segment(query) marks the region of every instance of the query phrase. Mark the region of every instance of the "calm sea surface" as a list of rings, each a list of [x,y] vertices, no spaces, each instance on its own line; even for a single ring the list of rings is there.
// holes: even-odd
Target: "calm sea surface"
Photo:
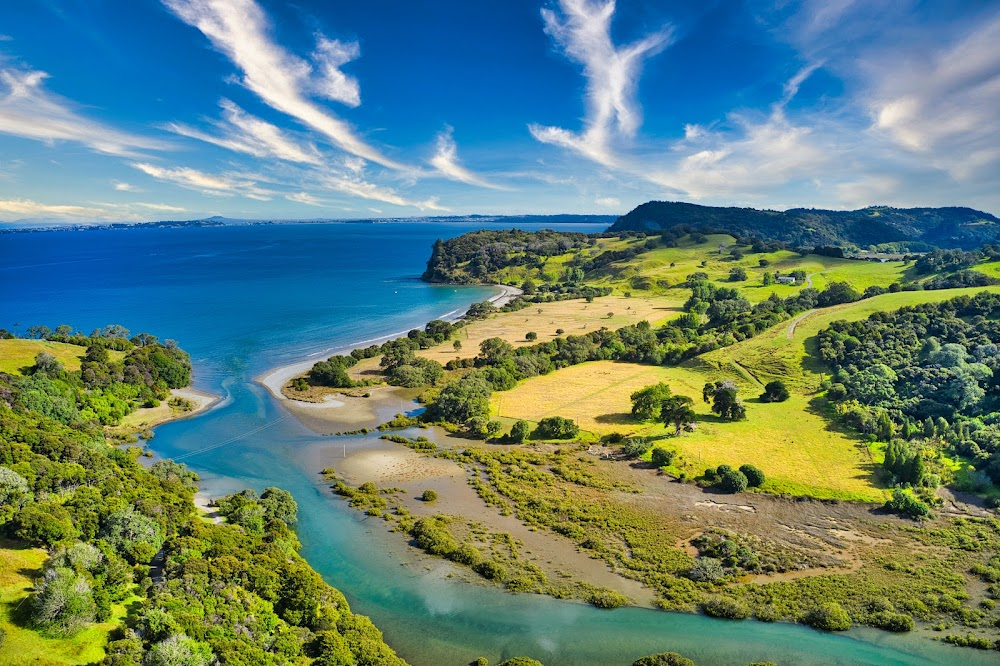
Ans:
[[[33,324],[68,324],[86,331],[111,323],[177,340],[193,357],[196,387],[226,398],[207,415],[158,427],[151,448],[166,458],[208,449],[183,460],[203,477],[203,488],[215,496],[245,487],[282,486],[293,493],[300,506],[299,532],[307,559],[328,581],[346,594],[355,610],[370,615],[396,650],[415,666],[461,665],[484,655],[493,663],[510,656],[529,655],[551,665],[625,666],[643,654],[675,650],[703,665],[740,664],[767,659],[783,664],[997,664],[996,654],[956,649],[925,639],[860,629],[837,636],[793,625],[727,621],[634,608],[604,611],[576,603],[471,586],[448,579],[450,564],[413,565],[400,555],[400,544],[380,520],[368,521],[335,498],[317,478],[317,463],[359,440],[320,438],[298,424],[253,378],[274,367],[417,326],[492,295],[491,288],[433,286],[418,281],[434,240],[471,231],[471,225],[402,223],[373,225],[333,224],[73,232],[0,235],[0,327],[22,331]],[[599,231],[598,225],[565,226],[561,229]]]

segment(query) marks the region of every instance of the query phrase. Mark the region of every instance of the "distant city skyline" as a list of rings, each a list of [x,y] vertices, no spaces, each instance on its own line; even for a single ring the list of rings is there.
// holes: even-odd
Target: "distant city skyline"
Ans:
[[[0,6],[0,221],[83,222],[206,218],[214,215],[248,219],[364,218],[483,214],[621,214],[650,199],[755,207],[967,206],[1000,213],[1000,4],[826,0],[685,3],[579,0],[284,2],[264,0],[164,0],[156,2],[53,0]]]

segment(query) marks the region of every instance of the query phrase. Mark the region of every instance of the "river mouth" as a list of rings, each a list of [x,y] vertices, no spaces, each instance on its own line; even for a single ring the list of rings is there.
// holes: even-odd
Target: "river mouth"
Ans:
[[[305,558],[333,585],[343,591],[357,611],[371,616],[392,647],[415,666],[465,664],[482,655],[495,663],[506,657],[527,654],[547,664],[624,665],[645,654],[675,650],[702,664],[745,664],[756,659],[798,664],[872,664],[995,663],[995,654],[955,648],[928,640],[932,631],[900,636],[859,628],[842,635],[824,634],[797,625],[736,622],[636,608],[601,611],[578,602],[509,593],[465,582],[453,564],[416,555],[379,520],[361,515],[332,494],[319,473],[324,457],[377,444],[377,436],[332,438],[314,433],[289,416],[283,405],[251,380],[270,369],[340,346],[417,326],[491,294],[492,290],[428,285],[405,278],[420,274],[434,238],[461,234],[471,226],[415,225],[282,225],[236,228],[5,235],[2,241],[13,256],[36,256],[70,263],[58,274],[40,273],[29,282],[8,277],[17,290],[0,290],[0,312],[28,325],[68,323],[85,330],[115,322],[177,340],[191,353],[195,367],[195,387],[226,399],[205,415],[157,427],[150,445],[162,457],[179,457],[200,475],[206,494],[217,496],[248,487],[280,486],[292,492],[300,506],[299,532]],[[143,271],[134,270],[134,259],[142,258]]]

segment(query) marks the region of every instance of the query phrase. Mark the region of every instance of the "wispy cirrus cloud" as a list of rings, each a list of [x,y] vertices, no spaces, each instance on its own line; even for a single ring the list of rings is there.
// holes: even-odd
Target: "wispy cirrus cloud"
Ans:
[[[588,111],[583,132],[577,134],[561,128],[530,127],[536,139],[585,156],[611,173],[626,175],[653,195],[746,205],[822,205],[836,207],[889,203],[952,205],[957,202],[996,208],[995,184],[1000,176],[1000,52],[994,46],[1000,39],[1000,12],[989,6],[930,22],[911,16],[908,2],[837,0],[805,0],[772,6],[755,17],[763,29],[798,52],[800,67],[786,78],[781,95],[765,106],[739,108],[683,126],[683,138],[620,140],[636,133],[638,116],[627,111],[635,106],[638,68],[625,78],[620,70],[610,77],[587,59],[603,54],[602,62],[614,63],[613,54],[624,50],[611,40],[612,1],[598,4],[584,0],[560,0],[560,13],[545,11],[546,31],[568,56],[583,63]],[[641,55],[656,52],[669,42],[669,34],[659,42],[656,35],[638,44],[655,44]],[[799,99],[801,89],[818,73],[822,74],[806,99]],[[625,104],[615,104],[609,81],[629,83],[617,87]],[[817,96],[818,87],[831,91]],[[627,109],[620,120],[617,108]]]
[[[262,201],[269,201],[275,193],[271,190],[260,187],[255,181],[243,178],[224,175],[214,175],[189,167],[161,167],[146,163],[134,163],[130,165],[157,180],[171,183],[206,194],[224,196],[231,196],[236,195],[251,199]]]
[[[307,205],[321,207],[326,207],[330,203],[304,191],[300,191],[298,192],[290,193],[285,195],[285,198],[290,201]]]
[[[351,126],[311,99],[313,93],[354,107],[361,102],[356,80],[340,71],[339,67],[357,56],[357,48],[319,36],[313,64],[294,55],[271,39],[266,15],[254,0],[163,0],[164,4],[180,19],[201,31],[217,49],[226,55],[242,73],[241,83],[271,107],[294,118],[318,132],[344,151],[392,169],[407,168],[360,138]]]
[[[139,220],[146,219],[150,213],[175,213],[186,212],[185,208],[173,205],[154,202],[131,202],[127,203],[105,202],[88,202],[84,205],[53,204],[27,199],[0,199],[0,219],[39,218],[46,220],[87,221],[120,220]]]
[[[9,68],[0,68],[0,133],[12,135],[49,143],[67,141],[79,143],[96,152],[121,157],[137,157],[147,150],[165,150],[171,147],[162,141],[125,132],[85,116],[74,110],[69,102],[46,90],[43,84],[48,75],[43,71]]]
[[[509,188],[496,184],[473,172],[459,163],[456,143],[453,136],[453,128],[448,125],[445,130],[438,134],[436,142],[436,151],[430,162],[440,173],[449,179],[468,184],[495,190],[505,190]]]
[[[370,200],[402,206],[415,207],[421,210],[429,210],[443,212],[451,210],[441,205],[436,197],[431,197],[424,200],[415,200],[404,197],[393,189],[370,182],[359,175],[329,174],[319,178],[318,185],[324,189]]]
[[[587,86],[586,101],[587,113],[583,132],[577,133],[563,128],[531,124],[528,131],[539,141],[571,149],[603,165],[612,166],[617,162],[612,143],[616,137],[633,137],[641,123],[641,113],[635,97],[643,61],[662,50],[671,42],[671,29],[664,28],[626,46],[616,46],[611,37],[611,22],[615,12],[615,0],[559,0],[560,14],[547,8],[541,10],[547,32],[562,49],[566,56],[583,65]]]
[[[0,215],[10,219],[14,217],[43,217],[66,218],[84,218],[88,217],[95,218],[105,216],[109,211],[100,208],[76,205],[48,204],[27,199],[0,199]]]
[[[260,158],[275,158],[298,163],[314,165],[320,165],[324,162],[321,154],[313,144],[296,142],[285,132],[276,126],[249,114],[227,98],[220,101],[224,119],[213,123],[217,130],[217,134],[210,134],[181,123],[169,123],[164,127],[172,132],[212,144],[237,152]]]
[[[874,130],[886,135],[899,146],[937,164],[961,181],[1000,160],[1000,65],[1000,11],[995,16],[981,24],[953,43],[940,45],[894,60],[897,64],[890,68],[874,60],[866,66],[871,83],[870,96]]]

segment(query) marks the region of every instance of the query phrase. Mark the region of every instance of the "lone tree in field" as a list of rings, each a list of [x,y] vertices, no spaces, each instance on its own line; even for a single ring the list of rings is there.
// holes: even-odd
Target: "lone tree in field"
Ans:
[[[761,401],[766,402],[782,402],[787,400],[791,396],[785,384],[780,380],[775,380],[768,383],[760,397]]]
[[[738,390],[731,380],[713,382],[706,383],[703,389],[703,398],[705,402],[712,404],[712,411],[724,419],[731,421],[745,420],[746,416],[746,410],[741,399],[737,395]]]
[[[675,436],[680,436],[682,431],[692,431],[696,415],[692,408],[693,400],[686,396],[672,396],[662,401],[660,415],[663,422],[666,426],[674,426],[675,430]]]
[[[672,397],[671,388],[663,382],[645,387],[636,391],[631,394],[632,408],[632,414],[637,418],[644,421],[654,420],[660,416],[663,402]]]

